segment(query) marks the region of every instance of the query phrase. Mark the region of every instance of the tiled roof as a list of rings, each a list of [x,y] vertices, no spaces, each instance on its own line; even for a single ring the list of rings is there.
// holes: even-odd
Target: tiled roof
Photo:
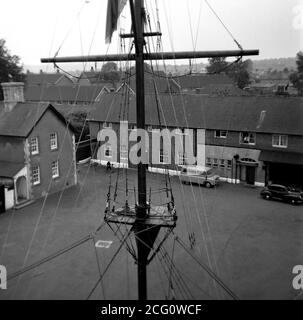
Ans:
[[[35,101],[40,102],[38,101],[57,102],[85,102],[90,103],[94,101],[104,87],[105,86],[54,86],[44,87],[34,86],[30,86],[25,89],[25,101]]]
[[[215,95],[228,96],[226,95],[233,96],[233,95],[240,96],[245,96],[250,95],[250,93],[244,90],[243,90],[232,84],[210,84],[200,88],[196,89],[196,93],[202,94]]]
[[[43,73],[27,73],[26,76],[26,82],[27,86],[37,85],[41,85],[45,86],[46,85],[54,85],[60,78],[65,77],[70,80],[71,84],[74,82],[66,76],[61,73],[47,73],[41,72]]]
[[[226,130],[235,131],[245,131],[299,135],[303,135],[303,102],[302,98],[286,97],[244,96],[229,96],[225,97],[213,96],[207,96],[196,94],[189,94],[175,95],[161,94],[159,98],[161,106],[160,110],[161,116],[161,124],[173,127],[182,127]],[[124,95],[117,94],[105,94],[100,103],[95,103],[92,109],[90,116],[90,121],[113,122],[119,122],[119,118],[120,102]],[[146,125],[159,125],[156,99],[154,95],[146,94]],[[131,96],[130,101],[128,122],[136,123],[135,102],[136,98]]]
[[[27,137],[30,133],[36,124],[47,110],[51,110],[58,118],[61,121],[66,125],[67,124],[65,119],[53,106],[46,103],[18,103],[12,110],[7,112],[2,109],[0,112],[0,135],[4,136]],[[70,125],[69,127],[72,131],[74,130]]]
[[[18,163],[10,162],[0,161],[0,177],[12,178],[24,167],[24,163]]]
[[[170,93],[168,92],[174,93],[178,93],[180,92],[180,88],[177,84],[176,82],[171,79],[167,78],[164,78],[154,77],[154,80],[152,76],[149,76],[145,77],[145,92],[150,94],[154,94],[155,90],[155,86],[156,84],[157,92],[160,93]],[[130,88],[135,92],[136,92],[136,78],[132,77],[129,83]]]
[[[232,79],[226,75],[222,74],[194,74],[192,75],[187,75],[178,77],[174,77],[174,79],[179,86],[183,89],[187,89],[194,90],[192,89],[202,88],[209,85],[217,85],[228,84],[233,85],[234,83]]]

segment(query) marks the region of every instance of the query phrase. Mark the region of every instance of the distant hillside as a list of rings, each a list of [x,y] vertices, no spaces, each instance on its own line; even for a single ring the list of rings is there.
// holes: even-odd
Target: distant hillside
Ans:
[[[294,57],[290,57],[288,58],[281,58],[269,59],[257,60],[253,60],[253,69],[255,70],[262,71],[266,71],[270,69],[274,70],[281,71],[286,68],[289,70],[294,69],[295,71],[296,67],[296,58]]]
[[[260,74],[270,69],[272,70],[283,71],[286,67],[289,71],[296,68],[296,57],[290,57],[288,58],[278,58],[257,60],[253,60],[253,72]],[[178,74],[185,74],[190,72],[190,68],[189,64],[178,64],[174,65],[169,63],[165,64],[165,69],[160,62],[159,67],[160,71],[166,69],[167,73]],[[29,70],[36,73],[41,70],[50,72],[55,71],[52,65],[41,64],[39,65],[24,65],[24,71]],[[60,67],[69,72],[79,70],[83,70],[83,64],[77,63],[79,64],[74,63],[70,64],[60,64]],[[207,65],[206,63],[199,63],[199,59],[197,63],[193,63],[191,67],[191,72],[204,72]],[[92,64],[86,64],[86,70],[90,70],[91,66],[95,66]],[[98,68],[100,68],[101,64],[98,64]],[[243,60],[246,60],[245,56]]]

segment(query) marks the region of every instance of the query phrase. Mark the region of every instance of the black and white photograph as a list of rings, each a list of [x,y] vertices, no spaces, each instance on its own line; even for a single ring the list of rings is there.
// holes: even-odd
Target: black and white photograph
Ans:
[[[1,0],[0,36],[0,302],[27,300],[68,300],[100,302],[97,319],[108,316],[172,315],[203,316],[204,303],[213,301],[250,300],[303,300],[303,0],[65,0]],[[145,310],[139,310],[132,302],[145,302]]]

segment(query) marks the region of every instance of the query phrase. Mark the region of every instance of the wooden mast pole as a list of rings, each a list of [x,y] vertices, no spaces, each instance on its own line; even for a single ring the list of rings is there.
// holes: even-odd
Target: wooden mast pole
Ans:
[[[137,129],[145,129],[145,105],[144,82],[144,60],[159,60],[200,58],[223,57],[230,57],[254,55],[259,55],[259,50],[242,50],[210,51],[180,52],[144,53],[144,36],[149,36],[149,34],[144,34],[144,24],[143,20],[144,12],[143,4],[142,0],[130,0],[130,5],[133,27],[133,34],[126,37],[134,37],[135,48],[136,50],[135,54],[115,55],[102,55],[67,57],[41,58],[42,63],[76,62],[119,61],[136,60],[136,103]],[[138,164],[138,202],[136,206],[136,221],[134,228],[136,234],[138,273],[138,298],[143,301],[147,299],[147,275],[146,271],[149,252],[160,228],[149,229],[146,223],[147,215],[146,173],[146,165],[142,162]],[[145,141],[141,141],[141,148],[140,152],[145,152]]]
[[[136,213],[137,221],[135,229],[136,234],[137,252],[138,276],[138,299],[143,301],[147,299],[147,274],[146,272],[148,255],[150,251],[146,245],[147,243],[147,227],[144,222],[146,219],[147,206],[146,199],[147,201],[146,188],[146,165],[140,161],[137,168],[138,188],[138,203],[136,206]],[[143,54],[144,44],[143,27],[144,29],[143,20],[143,9],[142,0],[135,0],[135,4],[134,11],[135,16],[133,20],[133,25],[135,25],[135,36],[136,58],[136,109],[137,129],[145,129],[145,99],[144,76],[144,58]],[[142,152],[145,152],[145,141],[141,141],[142,148],[139,152],[138,156],[142,156]],[[133,6],[132,0],[130,0],[131,6]]]

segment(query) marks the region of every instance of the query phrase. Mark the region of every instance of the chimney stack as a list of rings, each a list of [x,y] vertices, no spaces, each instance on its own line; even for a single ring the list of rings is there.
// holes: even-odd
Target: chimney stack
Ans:
[[[5,83],[1,83],[2,89],[3,89],[4,103],[4,110],[8,112],[12,110],[18,102],[24,102],[24,83],[22,82],[9,82]]]

